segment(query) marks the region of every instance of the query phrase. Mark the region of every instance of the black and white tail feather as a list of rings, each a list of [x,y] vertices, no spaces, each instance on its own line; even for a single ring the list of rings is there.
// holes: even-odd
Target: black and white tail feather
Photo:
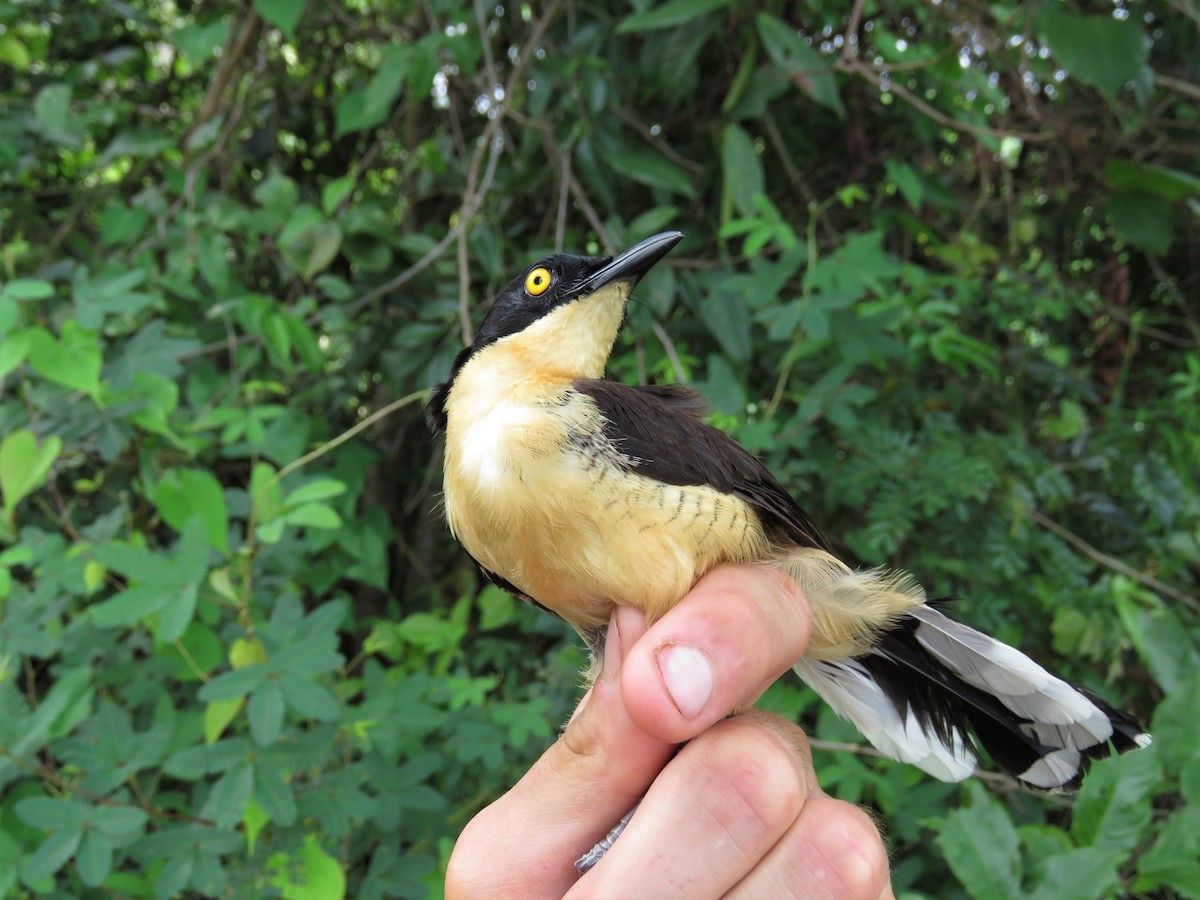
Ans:
[[[970,735],[1002,767],[1028,788],[1051,792],[1075,790],[1092,760],[1150,744],[1150,738],[1132,719],[1081,688],[1060,679],[1017,650],[952,619],[928,603],[913,609],[862,655],[851,659],[825,660],[802,659],[793,669],[838,713],[853,723],[883,755],[915,765],[941,780],[958,781],[970,776],[978,763]]]

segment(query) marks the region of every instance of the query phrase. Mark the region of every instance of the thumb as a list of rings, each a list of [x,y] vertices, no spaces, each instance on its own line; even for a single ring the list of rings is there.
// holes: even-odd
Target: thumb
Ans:
[[[623,609],[610,622],[606,643],[604,669],[558,740],[510,791],[474,818],[460,836],[447,871],[446,897],[497,896],[508,892],[560,897],[579,877],[571,863],[592,848],[640,798],[669,759],[675,745],[650,738],[635,725],[623,708],[619,676],[626,651],[646,630],[644,615]]]

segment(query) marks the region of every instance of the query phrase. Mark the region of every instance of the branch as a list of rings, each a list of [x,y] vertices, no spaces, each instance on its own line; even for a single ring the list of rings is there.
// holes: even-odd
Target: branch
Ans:
[[[982,137],[1001,138],[1012,137],[1027,142],[1044,142],[1052,140],[1055,136],[1051,133],[1005,131],[961,121],[940,111],[895,81],[889,81],[888,90],[933,120],[951,129],[960,130]],[[859,75],[877,86],[882,86],[882,80],[875,68],[859,59],[848,59],[843,56],[833,68],[837,70]]]
[[[1179,601],[1193,611],[1200,611],[1200,601],[1188,594],[1151,576],[1138,571],[1121,561],[1102,552],[1082,538],[1048,518],[1036,510],[1032,509],[1028,511],[1029,517],[1038,524],[1067,541],[1093,560],[1106,567],[1132,578],[1150,589]]]
[[[223,96],[234,71],[250,45],[250,41],[259,22],[258,14],[254,7],[250,6],[235,37],[227,47],[191,128],[183,143],[186,149],[190,137],[217,114]]]

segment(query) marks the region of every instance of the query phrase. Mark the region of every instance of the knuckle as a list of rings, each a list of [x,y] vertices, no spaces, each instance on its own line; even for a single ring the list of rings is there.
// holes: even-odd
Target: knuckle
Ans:
[[[695,777],[698,783],[710,785],[713,800],[725,822],[760,832],[781,833],[794,821],[805,801],[807,790],[793,757],[776,737],[753,723],[730,720],[698,739]]]
[[[848,803],[836,801],[813,836],[830,875],[839,885],[835,893],[838,897],[875,899],[880,896],[888,876],[888,862],[881,835],[873,820],[863,809]]]

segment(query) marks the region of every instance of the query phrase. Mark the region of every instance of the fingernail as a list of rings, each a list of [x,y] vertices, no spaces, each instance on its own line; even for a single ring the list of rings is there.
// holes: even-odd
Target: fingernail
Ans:
[[[605,677],[611,678],[619,673],[622,661],[622,647],[615,608],[607,629],[604,651],[604,660],[603,673]]]
[[[699,715],[713,694],[715,679],[711,662],[705,653],[689,645],[677,643],[668,643],[660,646],[656,653],[656,659],[666,688],[679,712],[687,719],[692,719]]]

